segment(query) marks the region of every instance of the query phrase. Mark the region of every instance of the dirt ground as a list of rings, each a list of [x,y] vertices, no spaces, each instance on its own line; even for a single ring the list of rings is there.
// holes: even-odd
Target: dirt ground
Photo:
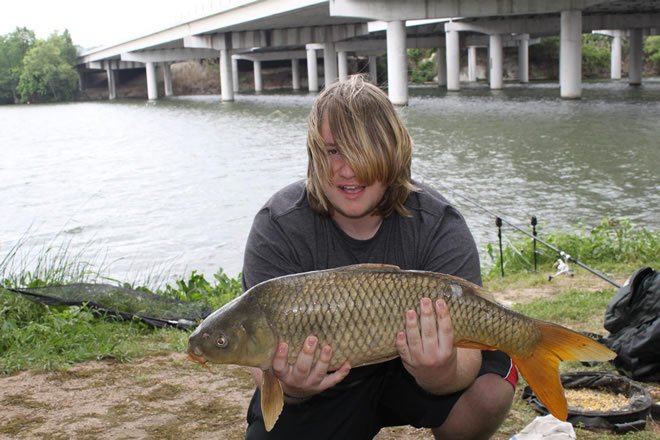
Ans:
[[[253,382],[247,370],[237,366],[211,366],[212,373],[193,363],[182,353],[161,353],[126,363],[111,361],[95,361],[76,365],[62,372],[34,374],[26,371],[11,377],[0,377],[0,439],[181,439],[185,438],[242,439],[246,426],[245,417],[246,409],[253,391]],[[539,296],[549,297],[568,284],[595,283],[577,279],[554,280],[541,288],[495,292],[496,299],[503,303],[524,302]],[[406,427],[385,429],[375,438],[379,440],[403,439],[407,440],[432,439],[428,431]],[[660,388],[656,384],[651,390],[656,402],[660,397]],[[508,439],[511,434],[501,433],[494,438],[501,440]],[[660,433],[660,425],[654,424],[654,432]],[[593,289],[606,287],[595,284]]]

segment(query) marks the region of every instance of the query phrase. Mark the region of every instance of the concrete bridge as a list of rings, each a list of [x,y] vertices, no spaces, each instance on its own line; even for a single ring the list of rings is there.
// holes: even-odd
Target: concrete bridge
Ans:
[[[349,74],[347,59],[348,53],[368,57],[370,78],[376,79],[375,55],[387,53],[388,95],[395,105],[408,105],[407,48],[438,48],[438,85],[459,92],[459,51],[468,50],[468,76],[471,80],[475,72],[477,47],[487,47],[489,55],[489,82],[492,89],[503,88],[503,46],[508,45],[518,47],[519,82],[528,82],[528,50],[530,41],[545,36],[560,35],[559,84],[561,98],[574,99],[581,97],[581,37],[583,33],[597,32],[612,36],[611,75],[613,79],[621,78],[621,36],[628,35],[630,43],[628,82],[632,85],[641,85],[643,35],[660,34],[660,0],[615,1],[611,0],[410,0],[403,1],[373,0],[221,0],[209,14],[132,40],[82,53],[77,62],[81,69],[101,69],[107,72],[109,99],[116,99],[117,71],[123,69],[146,68],[147,93],[149,100],[158,99],[156,65],[163,71],[166,97],[173,94],[170,64],[184,60],[219,58],[222,101],[232,101],[238,88],[237,64],[240,59],[253,61],[256,91],[261,89],[261,62],[269,60],[291,60],[292,89],[300,89],[300,59],[306,63],[308,89],[313,93],[319,89],[318,59],[322,59],[323,69],[322,83],[326,84]]]

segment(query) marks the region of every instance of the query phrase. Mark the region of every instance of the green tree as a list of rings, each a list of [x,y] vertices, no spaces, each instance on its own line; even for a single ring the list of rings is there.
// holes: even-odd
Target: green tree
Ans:
[[[647,58],[653,65],[656,71],[660,71],[660,36],[650,36],[645,39],[644,45],[644,53]]]
[[[78,73],[73,66],[76,52],[68,32],[64,31],[62,35],[54,33],[45,41],[39,40],[26,54],[23,60],[23,69],[19,79],[18,90],[22,101],[56,101],[71,100],[77,91]]]
[[[8,34],[0,36],[0,102],[8,103],[17,101],[17,88],[22,70],[23,66],[23,59],[25,55],[35,44],[35,36],[34,32],[25,28],[18,28],[17,26],[16,30]]]
[[[603,35],[589,34],[582,35],[582,61],[583,73],[585,77],[606,77],[609,72],[610,60],[611,57],[610,52],[611,43],[609,37]]]

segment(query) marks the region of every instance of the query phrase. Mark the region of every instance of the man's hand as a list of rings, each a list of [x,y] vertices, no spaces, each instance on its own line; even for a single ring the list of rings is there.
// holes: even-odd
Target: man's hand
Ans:
[[[314,363],[314,355],[317,348],[318,341],[315,336],[308,336],[293,365],[288,364],[288,345],[283,342],[279,344],[273,359],[272,367],[275,375],[280,381],[283,391],[288,396],[296,398],[305,398],[321,392],[335,385],[345,378],[350,370],[350,364],[347,360],[336,372],[328,374],[328,369],[332,356],[332,348],[328,345],[323,346],[318,360]],[[261,381],[261,370],[252,372],[259,384]]]
[[[410,309],[406,313],[406,330],[397,334],[396,345],[405,368],[415,379],[419,385],[427,391],[434,394],[448,394],[465,388],[473,382],[480,368],[481,358],[480,351],[474,350],[458,349],[454,347],[454,340],[453,327],[446,303],[441,299],[437,300],[434,306],[429,298],[423,298],[420,302],[421,315],[418,323],[416,311]]]

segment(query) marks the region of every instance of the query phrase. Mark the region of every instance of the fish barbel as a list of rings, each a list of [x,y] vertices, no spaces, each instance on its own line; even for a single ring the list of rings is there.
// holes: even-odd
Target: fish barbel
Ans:
[[[189,337],[188,355],[203,366],[208,362],[258,367],[264,371],[261,404],[267,431],[273,428],[283,406],[283,395],[280,383],[271,370],[274,353],[279,342],[286,342],[289,347],[288,363],[293,364],[307,336],[314,335],[318,338],[317,348],[329,344],[333,349],[330,370],[337,369],[347,360],[355,367],[386,361],[397,357],[396,333],[405,329],[405,311],[413,309],[419,314],[419,301],[424,297],[434,300],[441,298],[446,302],[452,322],[455,347],[500,350],[509,355],[538,397],[556,418],[567,420],[567,406],[558,371],[558,363],[563,360],[602,361],[612,359],[616,354],[589,338],[559,325],[530,318],[496,303],[491,294],[479,286],[456,277],[430,272],[400,270],[397,266],[365,264],[284,276],[260,283],[207,317]],[[314,359],[321,354],[318,348]]]

